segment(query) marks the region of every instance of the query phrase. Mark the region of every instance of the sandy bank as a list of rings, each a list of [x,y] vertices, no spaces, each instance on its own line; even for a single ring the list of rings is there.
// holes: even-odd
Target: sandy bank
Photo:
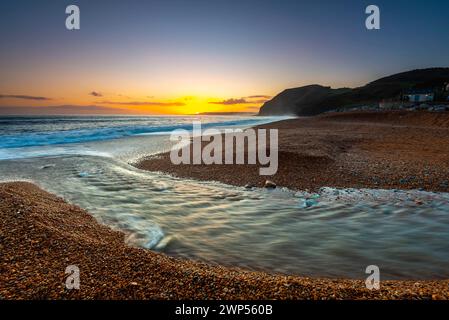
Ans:
[[[388,111],[390,112],[359,112],[326,114],[315,117],[287,120],[260,126],[260,128],[279,128],[279,168],[275,176],[259,176],[259,165],[172,165],[168,152],[145,159],[136,165],[140,169],[163,172],[180,177],[187,177],[202,180],[215,180],[229,184],[242,186],[248,184],[263,186],[266,179],[274,181],[277,185],[299,190],[315,190],[324,186],[339,187],[401,189],[421,189],[429,191],[449,191],[449,112],[434,113],[426,112]]]

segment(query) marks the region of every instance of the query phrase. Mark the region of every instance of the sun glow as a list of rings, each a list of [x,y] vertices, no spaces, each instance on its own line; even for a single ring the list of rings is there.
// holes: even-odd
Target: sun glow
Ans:
[[[205,96],[195,96],[191,95],[174,98],[160,98],[152,96],[119,94],[121,95],[93,91],[89,95],[79,96],[72,96],[65,98],[47,98],[37,94],[34,96],[12,95],[4,96],[1,102],[10,109],[14,113],[21,114],[20,110],[29,110],[31,114],[46,114],[50,113],[67,114],[87,114],[91,111],[92,114],[102,113],[113,114],[173,114],[177,115],[211,113],[242,112],[257,112],[265,100],[259,100],[240,98],[219,97]]]
[[[223,103],[221,102],[230,100],[225,98],[190,96],[184,96],[176,99],[142,99],[122,99],[114,101],[105,100],[98,103],[92,103],[95,105],[102,105],[113,108],[129,110],[131,112],[161,114],[199,114],[209,112],[257,112],[261,105],[260,101],[252,103],[243,100],[230,103]]]

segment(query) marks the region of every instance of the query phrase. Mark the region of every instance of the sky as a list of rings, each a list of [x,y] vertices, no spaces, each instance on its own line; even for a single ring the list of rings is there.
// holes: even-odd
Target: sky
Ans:
[[[82,1],[68,0],[0,1],[0,113],[27,113],[31,114],[68,113],[189,114],[203,112],[256,112],[263,102],[285,89],[311,84],[319,84],[334,87],[357,87],[384,76],[412,69],[449,66],[449,1],[362,0],[296,1],[233,0],[135,1],[94,0]],[[372,3],[380,8],[380,30],[367,30],[365,26],[365,8]],[[73,3],[80,8],[80,30],[67,30],[65,8]]]

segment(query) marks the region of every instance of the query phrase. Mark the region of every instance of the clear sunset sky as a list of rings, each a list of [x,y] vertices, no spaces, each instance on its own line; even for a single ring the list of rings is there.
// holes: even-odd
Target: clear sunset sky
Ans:
[[[188,114],[200,112],[257,111],[264,101],[286,88],[316,83],[333,87],[358,86],[383,76],[411,69],[449,65],[449,1],[377,1],[336,0],[328,1],[252,1],[248,0],[120,1],[91,0],[87,1],[64,0],[30,1],[0,1],[0,113],[17,113],[21,110],[31,113],[107,113]],[[365,7],[370,4],[377,4],[381,10],[381,31],[368,31],[365,27]],[[66,5],[77,4],[81,12],[81,30],[70,31],[65,28]]]

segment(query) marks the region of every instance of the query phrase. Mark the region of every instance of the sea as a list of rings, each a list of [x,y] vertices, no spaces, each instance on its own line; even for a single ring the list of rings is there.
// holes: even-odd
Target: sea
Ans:
[[[162,173],[139,170],[132,165],[144,157],[170,150],[172,143],[169,139],[170,131],[177,129],[191,130],[193,120],[202,121],[202,128],[246,128],[283,119],[279,117],[231,116],[36,116],[30,117],[2,116],[0,120],[0,181],[29,181],[87,210],[100,222],[125,233],[127,244],[165,253],[172,256],[210,263],[282,274],[291,274],[303,276],[363,279],[367,277],[366,268],[371,265],[379,266],[381,279],[444,279],[449,277],[449,194],[416,190],[340,189],[325,186],[315,193],[278,188],[271,190],[257,188],[247,189],[216,182],[176,178]]]

